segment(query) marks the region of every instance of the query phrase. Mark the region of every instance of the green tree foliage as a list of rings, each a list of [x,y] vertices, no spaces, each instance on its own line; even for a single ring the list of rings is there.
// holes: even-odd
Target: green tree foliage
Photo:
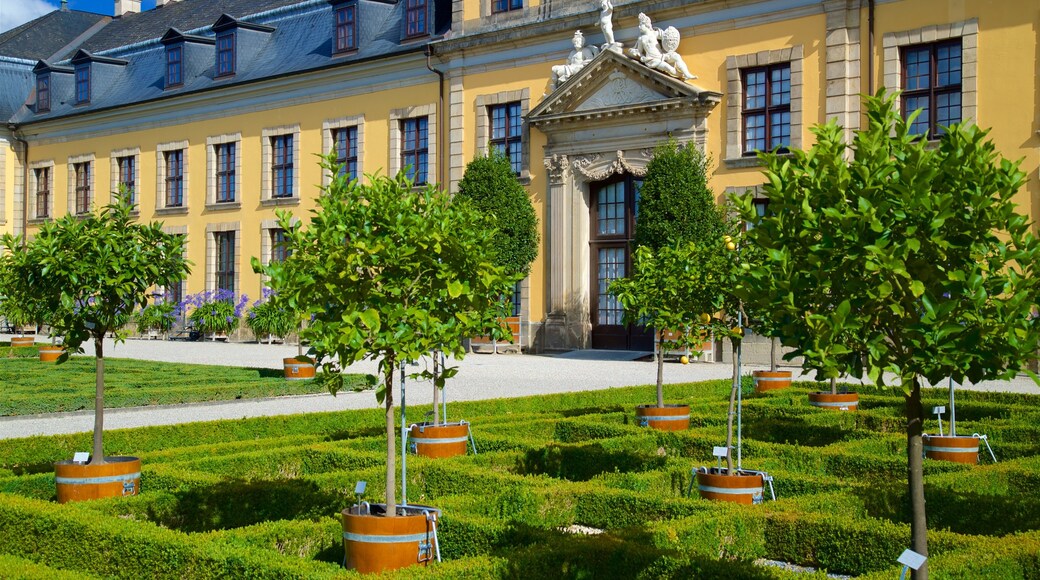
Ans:
[[[726,274],[735,270],[731,254],[725,250],[726,241],[720,237],[715,244],[696,245],[688,242],[660,248],[656,251],[646,246],[637,247],[633,254],[632,274],[611,283],[609,290],[623,306],[625,323],[640,324],[657,329],[669,329],[681,331],[679,341],[662,341],[662,349],[702,344],[708,335],[708,323],[712,314],[722,308],[726,289],[732,278]],[[663,387],[663,356],[657,356],[657,406],[664,406]]]
[[[8,323],[18,328],[18,332],[26,325],[43,323],[47,317],[45,310],[45,304],[39,295],[20,278],[26,267],[27,252],[9,252],[0,259],[0,316],[4,317]]]
[[[712,243],[726,234],[722,213],[707,182],[707,158],[692,144],[682,147],[672,140],[657,147],[647,167],[647,172],[641,189],[634,241],[636,246],[647,246],[654,250],[681,242]]]
[[[18,293],[38,295],[55,333],[64,337],[65,351],[59,362],[67,360],[70,352],[82,352],[82,344],[93,338],[96,358],[96,388],[94,442],[91,464],[104,463],[103,445],[104,365],[103,340],[111,332],[118,341],[125,339],[124,327],[135,308],[147,306],[151,287],[171,285],[181,280],[189,271],[189,265],[183,257],[183,237],[163,233],[160,223],[137,224],[131,216],[132,206],[125,192],[120,192],[115,202],[84,217],[67,215],[58,220],[44,223],[34,239],[23,247],[21,238],[5,234],[3,242],[7,251],[0,260],[3,269],[10,268],[19,284]]]
[[[436,349],[458,358],[464,357],[463,337],[509,332],[502,324],[506,304],[500,299],[518,279],[493,262],[494,231],[470,204],[453,203],[451,196],[432,187],[416,188],[401,172],[397,177],[369,176],[370,185],[337,177],[320,197],[307,227],[295,222],[290,213],[280,212],[279,225],[287,231],[288,259],[263,267],[254,259],[253,268],[270,276],[275,301],[314,319],[301,333],[325,371],[322,376],[333,394],[343,386],[342,368],[363,359],[377,360],[381,379],[370,376],[378,400],[384,403],[387,440],[387,515],[395,515],[395,431],[393,409],[393,379],[398,363],[418,359]]]
[[[532,263],[537,255],[539,238],[537,218],[528,194],[514,173],[508,158],[503,153],[492,150],[489,155],[476,157],[467,166],[459,185],[457,196],[489,218],[498,232],[495,238],[496,255],[493,263],[505,268],[507,273],[526,276]]]
[[[913,549],[927,556],[922,461],[920,379],[937,383],[949,376],[960,383],[1011,376],[1035,349],[1040,335],[1033,315],[1040,296],[1040,248],[1027,218],[1015,212],[1013,197],[1027,179],[1016,164],[1000,158],[984,131],[970,124],[948,127],[935,146],[909,132],[909,124],[899,116],[896,96],[879,94],[867,100],[867,128],[857,132],[850,150],[842,140],[843,130],[833,122],[813,129],[817,143],[810,151],[792,151],[790,157],[764,155],[769,203],[766,217],[754,217],[749,198],[741,200],[743,216],[755,224],[747,235],[767,253],[765,261],[749,264],[743,297],[777,314],[784,344],[796,348],[792,355],[805,357],[805,366],[827,377],[865,372],[876,383],[883,384],[883,372],[895,373],[905,396]]]

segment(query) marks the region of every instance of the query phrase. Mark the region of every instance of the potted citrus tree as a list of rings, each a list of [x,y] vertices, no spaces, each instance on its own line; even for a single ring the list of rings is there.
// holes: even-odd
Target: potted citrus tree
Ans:
[[[238,296],[232,291],[225,289],[219,289],[212,291],[201,292],[188,298],[185,302],[194,307],[188,317],[189,323],[205,337],[209,337],[213,341],[220,339],[226,340],[238,329],[245,307],[248,303],[248,296],[244,295]]]
[[[153,303],[143,307],[134,315],[133,319],[139,334],[152,338],[157,337],[165,337],[172,330],[176,320],[177,305],[167,301],[158,300]]]
[[[494,352],[498,352],[498,341],[519,342],[522,323],[519,312],[512,312],[508,306],[516,302],[514,293],[520,291],[518,281],[528,275],[530,266],[537,254],[538,241],[537,218],[528,194],[519,181],[507,157],[493,149],[487,156],[478,156],[468,164],[455,199],[484,217],[486,229],[494,231],[491,261],[517,282],[509,292],[502,295],[505,326],[496,325],[490,336],[472,339],[477,340],[484,338],[491,341]],[[411,425],[409,435],[410,447],[419,455],[430,457],[448,457],[465,454],[472,437],[469,422],[462,420],[449,422],[439,403],[445,395],[445,381],[456,373],[455,367],[441,366],[438,349],[430,358],[430,368],[417,376],[432,381],[433,387],[433,414],[431,420]]]
[[[1011,376],[1035,351],[1040,329],[1032,315],[1040,301],[1040,246],[1029,218],[1016,212],[1014,199],[1028,178],[1018,165],[1000,158],[985,131],[970,123],[946,127],[934,142],[912,131],[915,112],[903,119],[896,96],[880,93],[866,100],[866,127],[856,132],[851,146],[844,143],[844,130],[834,122],[812,128],[817,140],[810,152],[793,150],[790,157],[765,155],[767,191],[773,211],[762,217],[755,216],[749,200],[741,200],[741,213],[756,226],[747,234],[767,251],[768,260],[750,266],[750,285],[759,304],[789,315],[781,339],[811,364],[866,377],[883,386],[886,373],[893,373],[904,396],[912,550],[928,556],[923,465],[921,378],[934,384],[946,379],[978,381]],[[913,576],[928,578],[927,562]]]
[[[21,239],[10,235],[4,236],[5,255],[1,259],[13,268],[21,285],[20,291],[36,293],[51,314],[49,321],[54,330],[64,337],[65,350],[58,362],[67,360],[70,352],[82,352],[84,343],[92,340],[96,364],[95,396],[95,416],[92,452],[86,462],[63,460],[55,463],[58,502],[135,494],[139,492],[140,460],[134,457],[105,456],[103,442],[105,370],[104,339],[111,332],[119,342],[125,338],[124,324],[133,308],[147,304],[149,288],[180,280],[188,271],[189,266],[183,258],[181,237],[165,234],[159,223],[137,224],[131,216],[133,206],[123,191],[115,196],[115,202],[84,217],[70,215],[44,223],[32,241],[23,246]]]
[[[260,298],[252,304],[245,320],[259,343],[265,335],[270,345],[273,336],[278,336],[284,341],[292,332],[297,331],[297,347],[298,353],[296,357],[283,357],[284,377],[288,380],[307,380],[315,377],[315,360],[304,355],[299,332],[301,325],[300,314],[284,300],[279,299],[277,293],[265,287]]]
[[[325,161],[325,167],[336,177],[320,196],[307,226],[295,222],[289,212],[279,212],[279,225],[287,231],[288,259],[262,267],[254,258],[253,268],[267,275],[279,298],[312,320],[302,332],[312,354],[322,366],[321,378],[334,394],[344,385],[343,368],[364,358],[378,361],[378,374],[368,378],[384,408],[386,439],[385,504],[357,504],[342,512],[347,567],[366,573],[412,565],[433,559],[436,547],[436,509],[397,502],[395,471],[394,377],[400,363],[418,359],[437,349],[457,358],[464,357],[463,337],[486,334],[501,323],[501,296],[509,291],[515,279],[493,263],[494,232],[476,210],[430,185],[417,188],[403,172],[395,177],[367,176],[368,183],[347,180]],[[431,538],[434,545],[420,545],[420,538]]]
[[[8,254],[0,265],[0,310],[0,314],[13,329],[15,334],[11,340],[11,347],[21,347],[32,346],[35,342],[35,336],[27,335],[24,331],[27,326],[31,325],[36,326],[43,319],[41,302],[36,294],[27,290],[17,277],[19,271],[16,267],[16,260],[23,259],[24,255],[16,254]]]

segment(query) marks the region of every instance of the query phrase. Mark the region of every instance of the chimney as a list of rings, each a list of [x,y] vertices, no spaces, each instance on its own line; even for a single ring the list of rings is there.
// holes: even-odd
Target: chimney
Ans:
[[[67,12],[69,11],[68,4],[67,0],[62,0],[60,10],[63,12]]]
[[[120,17],[129,13],[139,13],[141,8],[141,0],[114,0],[114,17]]]

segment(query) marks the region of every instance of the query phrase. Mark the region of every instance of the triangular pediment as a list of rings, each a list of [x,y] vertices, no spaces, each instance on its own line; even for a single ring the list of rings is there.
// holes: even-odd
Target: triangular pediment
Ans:
[[[663,74],[625,56],[611,51],[602,51],[586,66],[574,74],[533,109],[527,118],[534,124],[593,116],[602,114],[619,115],[636,113],[649,109],[695,106],[713,108],[720,100],[721,94],[713,92]]]

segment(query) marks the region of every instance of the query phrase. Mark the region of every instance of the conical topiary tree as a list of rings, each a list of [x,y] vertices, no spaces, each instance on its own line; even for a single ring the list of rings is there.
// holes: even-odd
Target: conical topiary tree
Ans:
[[[640,194],[634,241],[636,247],[647,246],[654,250],[680,243],[691,242],[698,245],[713,245],[726,234],[723,212],[707,183],[708,159],[692,144],[681,146],[673,139],[656,148],[647,170]]]

